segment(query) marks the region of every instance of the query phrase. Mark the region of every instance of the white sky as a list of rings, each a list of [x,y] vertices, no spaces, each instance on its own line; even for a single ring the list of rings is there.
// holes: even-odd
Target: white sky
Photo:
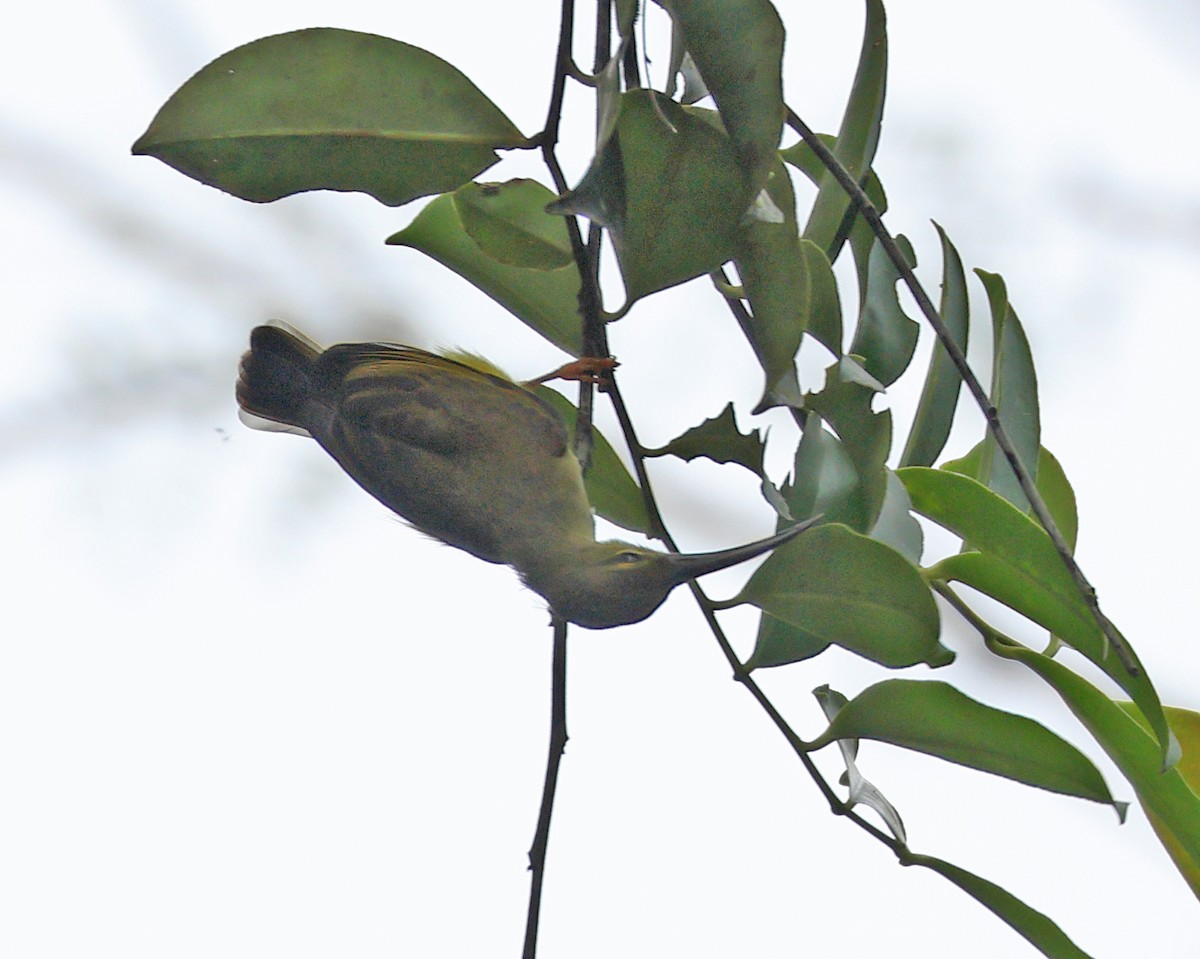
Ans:
[[[127,152],[162,101],[203,62],[254,37],[317,24],[371,30],[424,46],[456,63],[528,133],[541,124],[557,5],[529,5],[530,25],[508,4],[401,5],[211,0],[206,4],[98,1],[25,7],[0,43],[0,199],[5,348],[0,354],[0,523],[7,557],[0,600],[0,956],[35,957],[515,955],[519,950],[548,716],[549,632],[538,600],[508,572],[427,542],[390,519],[310,443],[244,431],[234,417],[231,381],[250,326],[279,315],[326,341],[377,337],[474,348],[523,376],[557,363],[556,353],[441,268],[381,242],[412,217],[359,196],[303,196],[265,207],[238,202]],[[1040,363],[1044,438],[1074,480],[1081,507],[1080,557],[1111,615],[1135,644],[1167,702],[1200,708],[1200,657],[1194,649],[1195,592],[1191,364],[1199,353],[1200,147],[1192,120],[1200,89],[1195,5],[1129,3],[1010,2],[998,13],[947,0],[892,4],[889,104],[878,165],[892,202],[891,226],[910,235],[936,289],[938,219],[968,263],[1003,273]],[[573,634],[569,731],[543,913],[543,956],[797,957],[850,953],[1002,959],[1034,953],[973,902],[933,875],[897,868],[886,850],[827,811],[764,717],[739,689],[682,590],[651,622],[615,631]],[[1192,898],[1136,810],[1121,828],[1110,811],[866,743],[861,766],[904,813],[913,847],[982,873],[1045,911],[1094,956],[1194,955],[1200,943]],[[718,412],[728,394],[752,404],[760,383],[739,337],[699,284],[651,300],[612,331],[625,387],[649,445]],[[787,97],[815,128],[835,128],[858,50],[861,8],[780,4],[789,26]],[[750,483],[724,469],[661,463],[654,473],[685,548],[726,546],[761,535],[772,523]],[[935,675],[995,704],[1017,703],[1096,755],[1054,696],[954,631],[960,663]],[[840,652],[762,678],[805,735],[823,726],[809,690],[825,681],[851,695],[886,672]],[[754,618],[739,610],[727,617],[745,651]],[[713,582],[713,594],[733,593],[744,569]],[[488,176],[504,179],[531,169],[508,160]],[[681,384],[673,369],[704,370]]]

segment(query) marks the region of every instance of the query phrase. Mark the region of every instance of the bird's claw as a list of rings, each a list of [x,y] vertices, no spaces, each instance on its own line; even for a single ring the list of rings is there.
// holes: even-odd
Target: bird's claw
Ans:
[[[619,365],[618,361],[611,357],[582,357],[536,379],[530,381],[530,385],[542,384],[554,379],[559,379],[596,384],[602,386],[608,385],[610,381],[607,375]]]

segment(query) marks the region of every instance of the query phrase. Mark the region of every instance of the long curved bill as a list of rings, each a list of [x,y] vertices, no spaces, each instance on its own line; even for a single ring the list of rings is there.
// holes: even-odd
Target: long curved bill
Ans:
[[[719,551],[690,554],[668,554],[672,574],[677,584],[735,565],[763,554],[789,541],[805,530],[817,524],[824,517],[818,516],[797,524],[774,535],[748,544]]]

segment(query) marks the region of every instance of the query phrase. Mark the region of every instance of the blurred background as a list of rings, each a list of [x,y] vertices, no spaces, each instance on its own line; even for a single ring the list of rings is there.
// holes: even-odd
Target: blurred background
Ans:
[[[247,431],[236,420],[231,384],[251,326],[278,316],[325,342],[374,338],[475,349],[522,378],[549,370],[562,356],[442,267],[384,243],[421,205],[390,210],[361,195],[309,194],[258,207],[199,185],[128,149],[172,91],[211,58],[260,36],[316,25],[383,33],[429,49],[459,66],[528,134],[542,126],[558,7],[447,2],[410,9],[371,1],[77,0],[66,7],[25,5],[0,42],[0,209],[5,343],[0,362],[0,955],[22,957],[517,955],[549,715],[549,632],[541,602],[510,574],[415,535],[354,486],[311,442]],[[971,266],[1002,272],[1039,362],[1044,438],[1076,485],[1081,517],[1079,556],[1110,614],[1136,646],[1166,702],[1200,709],[1195,589],[1193,365],[1200,352],[1200,135],[1200,8],[1189,0],[1009,3],[1002,10],[941,0],[909,0],[890,9],[891,74],[878,169],[891,199],[890,227],[914,240],[929,289],[940,279],[935,218]],[[886,850],[829,812],[726,665],[682,589],[652,621],[612,632],[572,634],[569,732],[543,907],[542,956],[785,957],[832,954],[1031,956],[1023,941],[938,877],[896,867]],[[1120,827],[1111,811],[866,743],[859,764],[905,815],[912,847],[985,875],[1049,914],[1093,956],[1192,955],[1200,945],[1195,903],[1136,808]],[[737,398],[744,424],[762,383],[744,343],[702,281],[650,299],[612,329],[624,387],[646,445],[658,445]],[[835,132],[858,54],[861,4],[784,4],[788,101],[816,129]],[[730,546],[767,532],[772,516],[737,468],[657,462],[653,474],[684,549]],[[990,661],[967,632],[950,631],[960,662],[939,675],[981,699],[1031,713],[1096,755],[1065,709],[1019,669]],[[849,695],[886,676],[837,650],[762,679],[805,736],[824,728],[810,689],[827,682]],[[591,119],[568,126],[571,179],[583,172]],[[752,645],[754,617],[741,609],[726,616],[741,652]],[[542,174],[521,155],[503,160],[486,178]],[[732,595],[746,569],[709,581],[713,595]],[[981,427],[969,418],[951,453],[973,444]],[[653,9],[649,37],[665,52],[663,20]],[[902,408],[919,386],[897,385],[888,398]],[[1134,797],[1100,756],[1118,798]],[[988,339],[980,296],[974,338]]]

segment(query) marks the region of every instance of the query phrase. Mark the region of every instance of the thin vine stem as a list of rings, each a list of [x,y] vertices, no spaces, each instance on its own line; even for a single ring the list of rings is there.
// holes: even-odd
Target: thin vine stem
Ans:
[[[811,757],[808,747],[740,661],[716,615],[717,605],[694,579],[688,585],[721,651],[733,671],[733,678],[748,691],[791,747],[835,815],[843,816],[889,848],[902,860],[908,851],[904,844],[857,813],[837,795]],[[646,466],[644,448],[638,439],[633,423],[616,383],[608,390],[625,442],[631,452],[635,474],[650,521],[652,535],[662,540],[670,550],[678,552],[677,544],[666,528],[661,515]]]
[[[522,959],[535,959],[550,827],[560,765],[568,738],[566,723],[567,640],[567,623],[555,616],[553,624],[551,731],[541,804],[534,839],[529,852],[531,883]]]
[[[551,700],[551,727],[541,803],[534,837],[529,853],[531,881],[522,959],[535,959],[550,831],[560,765],[568,739],[566,716],[567,648],[568,624],[556,616],[552,621],[553,634]],[[581,318],[583,355],[608,356],[607,339],[603,321],[598,269],[601,233],[593,227],[585,244],[576,216],[564,217],[576,266],[580,276],[579,313]],[[556,153],[567,80],[571,77],[583,82],[572,55],[575,13],[574,0],[563,0],[551,96],[543,131],[538,139],[543,160],[560,195],[567,191],[567,183]],[[573,451],[586,470],[593,446],[592,421],[594,394],[591,383],[581,381]],[[597,72],[605,65],[610,40],[611,0],[598,0],[595,63]]]
[[[875,235],[908,288],[922,313],[941,343],[985,418],[988,428],[1012,470],[1036,517],[1045,530],[1105,639],[1109,643],[1128,672],[1135,676],[1141,671],[1136,658],[1122,635],[1100,608],[1096,591],[1084,574],[1000,419],[999,413],[971,368],[964,353],[948,330],[934,305],[883,222],[879,212],[861,187],[816,135],[792,109],[787,108],[787,123],[810,148],[843,189]]]

